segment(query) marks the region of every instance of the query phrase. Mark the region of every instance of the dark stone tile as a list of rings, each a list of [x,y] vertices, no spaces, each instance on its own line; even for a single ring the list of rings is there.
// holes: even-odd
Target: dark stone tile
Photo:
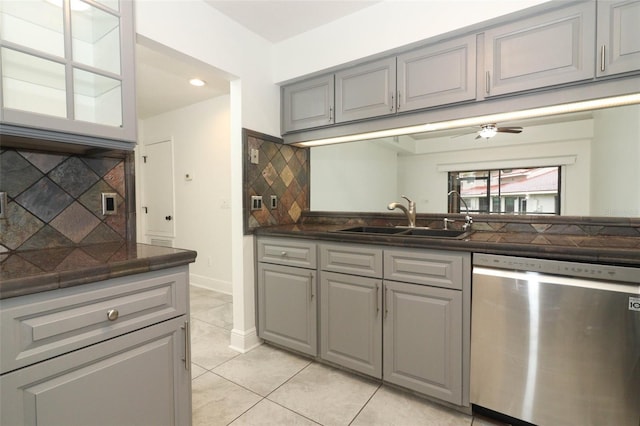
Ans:
[[[262,173],[262,175],[264,179],[268,186],[271,186],[279,174],[270,162],[265,168]]]
[[[97,174],[92,171],[88,166],[77,157],[72,157],[62,163],[52,170],[48,175],[50,179],[56,183],[63,189],[75,198],[79,196],[100,179]]]
[[[273,157],[270,162],[276,171],[276,173],[280,173],[280,172],[287,164],[287,163],[280,152],[277,152]]]
[[[49,225],[45,225],[22,245],[21,244],[20,250],[48,249],[72,246],[74,243],[66,237]]]
[[[286,162],[288,163],[294,154],[294,147],[292,147],[288,145],[280,145],[280,152],[283,156]]]
[[[118,159],[105,157],[101,158],[95,158],[83,157],[82,160],[84,162],[100,177],[105,176],[108,172],[119,164],[122,160]]]
[[[15,151],[11,150],[7,150],[0,155],[0,190],[7,192],[9,197],[14,198],[40,179],[44,175],[39,170]]]
[[[103,223],[101,223],[92,230],[86,237],[82,239],[81,244],[93,244],[109,242],[123,242],[123,237],[107,225]]]
[[[124,197],[126,193],[125,184],[124,162],[121,162],[108,172],[103,178],[106,183],[115,190],[120,196]]]
[[[9,202],[7,208],[7,218],[0,221],[0,244],[12,250],[17,250],[21,245],[35,234],[45,225],[43,222],[15,202]]]
[[[263,141],[261,147],[260,157],[264,156],[266,161],[270,161],[279,150],[278,148],[279,144],[267,141]],[[262,161],[262,158],[259,159]]]
[[[9,257],[6,261],[2,263],[2,268],[0,268],[0,277],[5,280],[16,278],[43,273],[44,271],[20,256],[13,255]]]
[[[68,206],[73,202],[73,198],[65,192],[47,177],[44,177],[28,189],[14,199],[25,208],[41,220],[45,222],[49,222]]]
[[[51,272],[56,270],[59,264],[61,264],[74,249],[70,247],[63,248],[40,250],[26,251],[28,252],[21,253],[21,256],[44,271]]]
[[[78,202],[75,202],[54,219],[50,224],[57,230],[75,243],[79,243],[100,224],[100,220]]]
[[[20,155],[21,155],[25,158],[42,172],[46,174],[55,167],[69,157],[68,155],[60,154],[44,153],[32,152],[20,151]]]
[[[508,223],[504,228],[505,233],[506,232],[513,233],[536,233],[536,231],[534,227],[529,224],[523,223]]]
[[[272,191],[273,190],[274,194],[280,197],[283,195],[287,188],[282,180],[278,175],[278,177],[273,183],[271,186]]]

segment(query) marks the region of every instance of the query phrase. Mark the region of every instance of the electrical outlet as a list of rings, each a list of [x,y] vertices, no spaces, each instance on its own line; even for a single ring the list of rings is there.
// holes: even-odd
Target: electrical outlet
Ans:
[[[251,210],[253,211],[262,209],[262,196],[251,196]]]
[[[116,193],[102,193],[102,215],[117,215],[117,208]]]
[[[276,209],[278,204],[277,196],[275,195],[271,195],[270,198],[270,208],[272,209]]]
[[[254,148],[253,148],[251,149],[250,150],[250,163],[253,164],[259,164],[259,150]]]

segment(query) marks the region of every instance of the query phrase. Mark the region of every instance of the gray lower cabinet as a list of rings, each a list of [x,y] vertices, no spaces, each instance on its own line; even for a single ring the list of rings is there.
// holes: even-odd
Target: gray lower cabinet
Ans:
[[[335,86],[336,92],[335,96],[336,110],[335,122],[338,123],[387,115],[396,112],[396,58],[392,57],[378,61],[361,65],[335,73]]]
[[[316,271],[287,266],[259,263],[258,268],[258,335],[263,339],[309,355],[317,356],[317,314],[316,291]]]
[[[622,1],[604,0],[599,0],[597,4],[598,11],[597,30],[597,44],[599,51],[598,67],[596,73],[598,77],[640,70],[640,0],[626,0]]]
[[[595,37],[595,2],[582,2],[484,31],[485,93],[488,97],[590,79],[594,78],[595,50],[593,44]]]
[[[188,267],[184,266],[107,280],[94,283],[0,300],[1,330],[0,425],[149,425],[187,425],[191,423],[191,394],[188,292]]]
[[[282,103],[282,133],[311,128],[325,126],[334,123],[334,74],[323,76],[285,86],[281,89]]]
[[[397,57],[397,111],[402,112],[476,99],[476,34],[469,36],[439,43],[402,54]]]
[[[384,336],[384,380],[457,405],[462,405],[462,291],[427,286],[389,281],[385,281],[384,297],[385,307],[383,332]]]
[[[321,276],[320,328],[321,332],[320,356],[324,359],[365,374],[378,378],[382,378],[382,325],[381,302],[382,280],[322,271]]]
[[[178,318],[77,351],[3,375],[0,379],[0,393],[2,397],[2,411],[0,423],[4,425],[168,425],[187,425],[191,422],[190,385],[190,375],[182,363],[184,339],[181,329],[185,320]]]

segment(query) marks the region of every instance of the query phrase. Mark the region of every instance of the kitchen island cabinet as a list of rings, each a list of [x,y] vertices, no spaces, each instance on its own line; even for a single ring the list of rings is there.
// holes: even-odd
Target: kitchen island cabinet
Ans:
[[[22,265],[17,258],[33,254],[12,253],[4,266],[0,288],[0,425],[40,424],[141,425],[187,425],[191,423],[191,399],[188,264],[195,259],[195,252],[147,245],[133,245],[122,250],[109,261],[78,268],[74,271],[45,272],[33,275],[35,271],[13,270],[11,265]],[[76,248],[98,255],[104,247]]]

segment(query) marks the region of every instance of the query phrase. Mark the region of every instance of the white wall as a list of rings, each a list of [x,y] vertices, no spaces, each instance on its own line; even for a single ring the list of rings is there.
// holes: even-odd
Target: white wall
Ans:
[[[315,147],[311,151],[311,161],[313,165],[310,169],[310,178],[312,193],[310,200],[310,209],[318,211],[362,211],[366,212],[387,211],[386,207],[391,201],[396,201],[398,172],[397,167],[397,153],[387,147],[367,141]]]
[[[192,283],[230,294],[232,293],[231,266],[231,221],[230,146],[230,127],[229,96],[221,96],[140,121],[141,143],[172,139],[174,146],[175,230],[174,246],[187,248],[198,251],[196,262],[190,266],[190,279]],[[193,177],[189,182],[184,177],[186,173]]]
[[[635,217],[640,216],[640,143],[640,105],[614,108],[594,112],[595,130],[593,149],[591,182],[592,186],[591,213],[595,216],[612,216]]]
[[[272,60],[274,73],[274,81],[281,82],[409,44],[545,2],[548,0],[435,0],[409,1],[403,0],[384,0],[377,4],[313,30],[283,41],[274,45]]]
[[[230,154],[228,158],[230,166],[231,201],[231,255],[232,290],[234,301],[233,321],[234,327],[231,333],[231,347],[244,351],[260,343],[255,328],[255,307],[253,253],[253,237],[245,237],[243,233],[242,212],[242,127],[273,135],[279,135],[279,89],[274,83],[269,66],[271,62],[271,45],[263,39],[245,29],[200,0],[137,0],[135,4],[136,30],[139,35],[189,55],[220,70],[230,77]]]

